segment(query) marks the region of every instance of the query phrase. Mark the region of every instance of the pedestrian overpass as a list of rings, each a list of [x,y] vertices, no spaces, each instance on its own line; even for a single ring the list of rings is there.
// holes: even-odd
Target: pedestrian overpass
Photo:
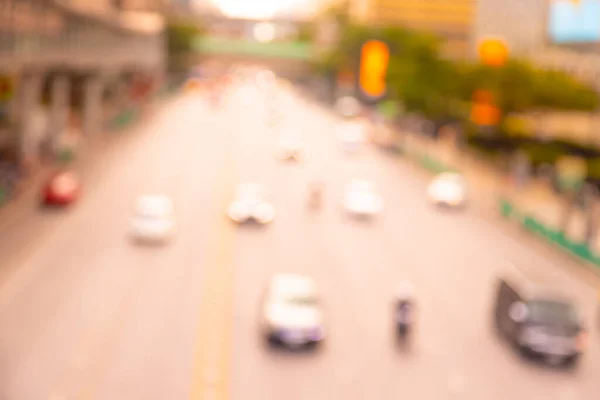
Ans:
[[[198,38],[194,41],[193,47],[197,55],[197,62],[214,61],[219,61],[226,64],[243,63],[249,63],[262,65],[283,76],[296,77],[310,73],[310,61],[313,57],[314,49],[311,43],[297,42],[276,42],[266,43],[245,39],[237,39],[209,36]]]

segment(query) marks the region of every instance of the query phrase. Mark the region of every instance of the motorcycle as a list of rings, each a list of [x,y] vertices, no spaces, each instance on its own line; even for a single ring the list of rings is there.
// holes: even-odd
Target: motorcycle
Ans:
[[[412,330],[413,322],[413,306],[410,302],[404,301],[400,301],[396,307],[396,312],[395,319],[396,329],[398,336],[402,339],[406,339],[410,334]]]

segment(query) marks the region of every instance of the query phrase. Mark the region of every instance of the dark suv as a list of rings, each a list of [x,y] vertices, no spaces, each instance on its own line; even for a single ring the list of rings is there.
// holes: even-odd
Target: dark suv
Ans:
[[[498,281],[497,296],[494,313],[494,321],[497,331],[505,338],[518,347],[523,355],[540,357],[549,363],[555,365],[575,365],[586,347],[587,337],[581,318],[572,301],[559,292],[549,287],[531,282],[523,276],[502,278]]]

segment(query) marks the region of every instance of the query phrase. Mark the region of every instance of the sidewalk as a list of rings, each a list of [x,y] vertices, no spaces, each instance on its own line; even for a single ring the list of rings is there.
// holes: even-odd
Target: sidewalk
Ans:
[[[471,192],[477,194],[478,204],[483,212],[503,217],[516,222],[528,231],[544,240],[560,247],[566,252],[600,266],[600,234],[589,247],[584,245],[586,229],[586,214],[582,211],[574,208],[571,212],[568,227],[563,235],[560,231],[562,219],[566,208],[565,200],[554,193],[549,184],[539,180],[533,180],[522,188],[516,189],[512,183],[510,177],[479,156],[471,152],[454,149],[444,143],[413,133],[407,133],[404,142],[405,153],[412,159],[434,173],[452,170],[460,171],[470,183]],[[513,214],[507,215],[506,202],[510,203]]]
[[[20,225],[34,223],[39,216],[38,209],[40,192],[43,184],[51,172],[63,167],[76,171],[80,178],[85,182],[85,176],[90,168],[100,161],[102,155],[108,148],[129,135],[120,135],[120,131],[127,131],[135,127],[139,118],[134,119],[129,116],[128,123],[118,127],[112,126],[101,133],[82,139],[78,146],[75,158],[71,162],[61,163],[57,154],[55,160],[33,167],[30,176],[24,178],[19,184],[22,190],[0,207],[0,238],[4,238],[6,232],[10,232]],[[151,112],[165,99],[160,98],[153,101],[139,111],[143,114]]]

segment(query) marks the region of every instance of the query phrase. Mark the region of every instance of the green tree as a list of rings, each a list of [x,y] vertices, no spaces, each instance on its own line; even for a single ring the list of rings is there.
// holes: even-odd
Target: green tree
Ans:
[[[325,52],[313,61],[314,71],[319,74],[326,75],[330,75],[342,71],[350,71],[357,72],[360,53],[360,46],[369,36],[369,29],[360,25],[352,24],[349,23],[344,25],[339,26],[340,30],[337,44],[329,51]]]
[[[567,110],[592,111],[598,108],[598,94],[590,87],[582,83],[570,76],[560,71],[544,70],[539,70],[534,78],[535,82],[534,93],[537,108],[543,108]]]
[[[461,71],[458,65],[440,56],[440,43],[434,36],[412,32],[396,28],[387,28],[381,33],[384,40],[390,44],[392,51],[387,78],[388,86],[393,97],[404,104],[406,111],[419,112],[432,119],[438,119],[456,116],[460,108],[459,96],[461,88],[460,83]]]
[[[298,30],[297,39],[297,40],[301,42],[307,42],[311,43],[314,41],[315,37],[315,33],[316,27],[311,24],[301,24]]]
[[[444,59],[440,54],[440,42],[436,37],[396,27],[372,27],[354,24],[348,20],[341,27],[338,43],[333,50],[325,54],[315,62],[316,70],[321,73],[331,74],[344,69],[358,73],[361,46],[366,40],[375,39],[384,40],[390,47],[390,60],[386,79],[391,97],[403,103],[406,110],[420,112],[433,119],[449,117],[467,117],[473,93],[478,90],[489,90],[504,115],[541,109],[550,110],[572,110],[591,111],[598,107],[598,95],[593,89],[562,72],[539,68],[523,60],[511,59],[503,67],[491,67],[476,63],[457,62]]]
[[[189,66],[188,56],[194,52],[194,41],[201,37],[205,32],[203,28],[195,24],[187,22],[171,21],[167,24],[166,35],[166,39],[168,59],[168,64],[170,72],[184,73]]]
[[[598,96],[592,88],[578,81],[564,72],[536,68],[531,64],[522,60],[511,60],[504,67],[496,68],[477,65],[473,67],[464,82],[466,92],[482,89],[490,90],[495,96],[499,107],[506,113],[521,112],[539,109],[574,110],[589,111],[594,110],[598,105]]]
[[[204,33],[204,29],[203,29],[197,25],[190,23],[169,23],[166,30],[167,42],[167,47],[169,55],[177,55],[193,51],[193,42]]]

